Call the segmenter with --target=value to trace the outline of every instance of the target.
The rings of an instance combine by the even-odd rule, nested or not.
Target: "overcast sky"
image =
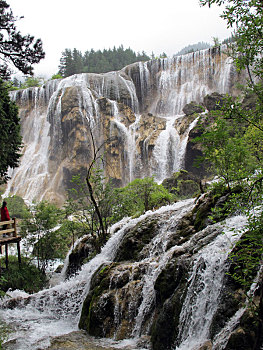
[[[223,9],[216,6],[209,7],[199,7],[199,0],[76,0],[7,0],[15,16],[24,16],[24,18],[17,22],[17,27],[23,35],[29,34],[42,39],[46,58],[35,66],[35,75],[49,77],[57,72],[62,51],[66,48],[76,48],[83,53],[92,48],[96,50],[117,47],[123,44],[124,48],[130,48],[137,52],[145,51],[149,56],[153,51],[156,56],[164,52],[170,57],[187,45],[203,41],[212,43],[212,38],[217,37],[222,40],[230,35],[225,22],[219,16]]]

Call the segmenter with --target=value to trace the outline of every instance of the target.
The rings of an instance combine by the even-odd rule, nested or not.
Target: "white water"
[[[110,101],[112,105],[112,113],[114,118],[111,122],[110,136],[112,136],[112,126],[114,125],[117,127],[122,138],[122,142],[125,147],[124,150],[124,164],[120,164],[124,168],[127,164],[128,168],[128,182],[134,181],[134,172],[136,157],[136,140],[137,132],[141,116],[142,115],[135,114],[136,118],[134,122],[128,126],[121,120],[118,105],[116,101]],[[120,169],[120,173],[123,171]]]
[[[181,250],[183,248],[175,246],[167,251],[166,250],[169,234],[169,227],[173,226],[182,217],[193,208],[193,199],[188,200],[177,203],[178,210],[172,214],[160,231],[154,238],[147,247],[143,248],[148,250],[148,257],[138,263],[147,266],[142,282],[143,287],[141,296],[142,300],[135,321],[135,326],[132,334],[136,337],[140,336],[143,330],[143,323],[150,310],[154,307],[155,299],[155,291],[154,286],[157,278],[162,271],[173,254],[177,249]],[[133,267],[136,268],[136,262]]]
[[[224,234],[218,235],[214,241],[206,246],[196,254],[193,264],[192,272],[188,282],[187,294],[184,302],[180,316],[179,344],[175,350],[188,350],[195,349],[202,345],[205,341],[209,339],[209,329],[213,316],[217,309],[218,299],[222,285],[222,281],[226,271],[226,260],[231,249],[241,235],[246,222],[245,217],[238,216],[226,220],[226,225],[215,224],[222,227]]]
[[[174,117],[166,117],[166,129],[162,131],[156,141],[153,153],[152,161],[151,163],[152,173],[155,174],[155,178],[158,183],[161,183],[164,179],[168,177],[173,173],[178,171],[183,168],[184,162],[184,157],[187,145],[187,143],[190,131],[192,130],[197,123],[199,117],[196,118],[189,126],[183,135],[180,135],[178,131],[174,128],[174,124],[177,119],[182,118],[182,114]]]
[[[30,115],[26,118],[22,128],[23,132],[24,154],[21,159],[20,166],[10,174],[13,178],[8,183],[6,191],[3,195],[3,198],[7,197],[9,193],[16,194],[19,190],[19,195],[29,202],[32,202],[36,199],[42,200],[43,196],[44,196],[43,189],[50,180],[50,175],[48,171],[48,149],[50,140],[49,133],[50,124],[48,122],[45,114],[37,112],[38,105],[37,104],[38,100],[35,100],[35,106]]]
[[[179,135],[172,123],[181,115],[183,106],[193,100],[200,103],[205,95],[212,92],[227,93],[231,87],[232,61],[223,54],[223,49],[215,55],[211,49],[172,58],[154,60],[129,66],[118,72],[111,72],[103,74],[79,74],[60,80],[49,81],[42,88],[33,88],[11,93],[13,98],[20,103],[22,116],[22,132],[25,145],[20,167],[14,170],[6,192],[4,196],[15,194],[22,196],[27,201],[46,199],[50,200],[57,199],[59,203],[63,202],[65,194],[64,189],[64,169],[68,169],[75,162],[79,165],[74,154],[70,154],[70,144],[63,144],[61,104],[64,97],[73,86],[77,95],[77,105],[72,105],[72,109],[77,108],[82,119],[82,123],[79,132],[81,142],[86,143],[83,147],[81,162],[88,163],[89,143],[89,125],[93,129],[98,146],[104,143],[104,139],[99,99],[105,97],[116,106],[120,102],[130,106],[136,116],[136,121],[130,125],[118,119],[118,113],[113,115],[115,124],[119,130],[124,142],[118,152],[125,155],[120,161],[120,175],[124,184],[135,178],[154,175],[159,182],[183,166],[188,134]],[[160,133],[152,152],[148,152],[147,145],[147,137],[141,139],[142,145],[136,144],[136,140],[140,139],[139,130],[147,118],[147,113],[141,117],[140,109],[167,119],[167,128]],[[137,78],[132,76],[132,69],[136,65]],[[54,164],[54,158],[59,160]],[[141,96],[139,102],[137,94]]]
[[[18,298],[19,297],[24,298],[15,309],[1,309],[1,318],[15,329],[11,335],[9,340],[16,339],[17,350],[34,350],[44,348],[49,345],[50,337],[66,334],[72,331],[77,330],[80,313],[83,301],[89,290],[91,277],[94,273],[102,264],[112,262],[123,236],[128,229],[147,217],[173,210],[178,210],[179,214],[191,205],[192,200],[188,200],[169,206],[161,208],[155,212],[149,211],[137,219],[124,219],[112,228],[113,233],[119,225],[120,229],[115,232],[97,256],[84,266],[78,275],[65,282],[60,283],[59,285],[30,296],[23,292],[19,291],[9,292],[10,298]],[[3,301],[3,305],[9,298],[6,297]],[[29,303],[25,297],[29,297]]]

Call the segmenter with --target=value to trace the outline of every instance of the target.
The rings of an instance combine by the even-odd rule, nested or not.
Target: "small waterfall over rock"
[[[142,221],[153,216],[175,210],[179,218],[188,209],[192,206],[192,200],[186,202],[178,203],[172,206],[164,207],[155,212],[149,211],[137,219],[125,219],[111,228],[115,232],[117,225],[119,228],[112,236],[98,255],[83,267],[81,271],[74,277],[51,288],[32,295],[28,295],[22,292],[10,292],[8,297],[1,302],[3,308],[1,311],[1,317],[7,322],[16,327],[15,335],[17,349],[21,350],[25,349],[32,350],[49,344],[49,337],[66,333],[77,329],[79,316],[82,306],[83,300],[89,290],[92,277],[97,270],[105,264],[110,264],[114,259],[123,238],[128,231]],[[162,243],[158,238],[159,243],[153,243],[154,246]],[[11,307],[11,309],[5,309],[5,307]],[[153,247],[152,249],[158,249]]]
[[[183,166],[186,146],[193,118],[182,114],[183,105],[194,100],[198,103],[202,102],[205,95],[213,92],[226,93],[231,92],[237,78],[230,60],[224,52],[225,48],[211,49],[172,58],[154,60],[143,63],[135,63],[124,68],[120,71],[101,74],[83,73],[60,80],[49,81],[41,87],[12,92],[11,96],[19,104],[24,146],[20,167],[14,170],[5,195],[18,194],[28,201],[46,199],[62,204],[65,199],[67,189],[71,186],[70,182],[73,175],[78,174],[84,176],[92,155],[91,132],[98,148],[104,145],[101,151],[105,158],[105,173],[118,186],[126,184],[135,178],[154,175],[159,182]]]
[[[210,328],[214,314],[218,306],[217,301],[219,297],[223,279],[227,270],[226,260],[230,250],[241,235],[246,222],[244,218],[238,216],[228,220],[224,226],[224,234],[219,235],[213,242],[205,246],[201,251],[197,253],[194,259],[191,275],[188,282],[189,285],[180,316],[179,345],[175,350],[185,350],[192,349],[198,345],[201,347],[210,337]],[[237,230],[233,232],[233,226]]]
[[[207,196],[202,196],[197,202],[192,199],[181,201],[154,211],[150,211],[135,219],[125,218],[111,228],[111,237],[102,249],[101,253],[85,264],[75,276],[53,287],[32,295],[17,291],[11,292],[1,302],[1,318],[13,328],[7,349],[29,350],[44,349],[49,345],[52,337],[77,331],[79,326],[91,335],[101,339],[100,344],[121,349],[184,350],[207,349],[224,350],[232,332],[237,326],[246,311],[243,303],[236,304],[227,316],[221,315],[220,323],[217,322],[224,292],[228,298],[235,298],[228,289],[227,274],[229,267],[228,257],[241,235],[247,220],[241,216],[232,217],[221,223],[211,224],[200,230],[196,226],[196,216],[208,202]]]

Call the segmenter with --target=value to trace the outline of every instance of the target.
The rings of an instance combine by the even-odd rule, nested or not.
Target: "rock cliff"
[[[72,175],[79,174],[85,176],[86,170],[95,149],[100,148],[104,158],[105,174],[118,186],[124,185],[135,178],[154,175],[157,181],[160,182],[182,168],[192,169],[193,150],[188,150],[185,158],[189,134],[196,124],[198,115],[204,111],[204,96],[213,93],[237,93],[235,86],[236,81],[242,79],[235,71],[230,60],[224,52],[224,48],[215,50],[210,49],[169,59],[158,59],[143,63],[135,63],[124,68],[120,71],[101,74],[79,74],[60,80],[49,81],[41,87],[12,92],[12,98],[19,104],[24,146],[23,155],[19,168],[14,170],[5,195],[16,194],[29,201],[47,199],[62,204],[65,199],[67,190],[71,185]],[[207,101],[206,106],[208,111],[219,95],[214,95],[214,100]]]

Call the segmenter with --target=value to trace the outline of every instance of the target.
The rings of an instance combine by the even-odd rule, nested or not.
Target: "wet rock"
[[[66,271],[66,276],[67,278],[73,275],[80,269],[83,264],[87,262],[92,258],[94,257],[95,251],[95,250],[91,243],[90,244],[91,237],[87,236],[88,237],[83,238],[80,242],[73,250],[70,254],[69,256],[69,260],[68,267]]]
[[[178,261],[172,260],[160,275],[157,280],[155,286],[157,293],[156,315],[153,323],[151,335],[152,350],[167,350],[172,348],[178,335],[179,318],[183,302],[183,296],[184,294],[188,276],[189,261],[184,255]]]
[[[133,266],[129,264],[117,264],[115,263],[110,265],[100,268],[93,277],[90,290],[84,302],[79,325],[80,328],[86,330],[91,335],[98,337],[114,337],[118,340],[127,338],[131,336],[134,325],[136,314],[141,301],[140,297],[142,290],[141,278],[145,272],[145,265],[137,266],[137,271],[134,271]]]
[[[65,335],[56,337],[51,340],[51,345],[47,348],[45,349],[50,350],[64,350],[68,349],[73,350],[113,350],[114,348],[107,346],[103,346],[98,344],[98,341],[97,341],[93,338],[87,335],[87,333],[83,331],[76,331]]]
[[[188,116],[192,115],[196,113],[201,113],[205,111],[205,110],[204,106],[201,105],[193,101],[183,107],[183,112]]]
[[[223,105],[223,103],[225,96],[219,93],[215,92],[210,95],[206,95],[204,98],[204,104],[208,111],[216,110],[220,110]]]
[[[196,348],[196,350],[212,350],[212,345],[211,341],[206,341],[205,343],[200,346],[201,347]]]
[[[198,193],[200,191],[199,180],[196,176],[184,170],[180,170],[179,172],[173,174],[173,176],[164,180],[162,184],[168,191],[174,194],[175,194],[178,199],[189,198],[195,197]]]
[[[139,223],[132,229],[126,234],[119,248],[116,256],[115,261],[119,262],[122,261],[136,261],[142,258],[142,254],[140,254],[147,243],[149,243],[154,236],[155,236],[157,232],[158,222],[157,218],[150,217],[144,221]]]

